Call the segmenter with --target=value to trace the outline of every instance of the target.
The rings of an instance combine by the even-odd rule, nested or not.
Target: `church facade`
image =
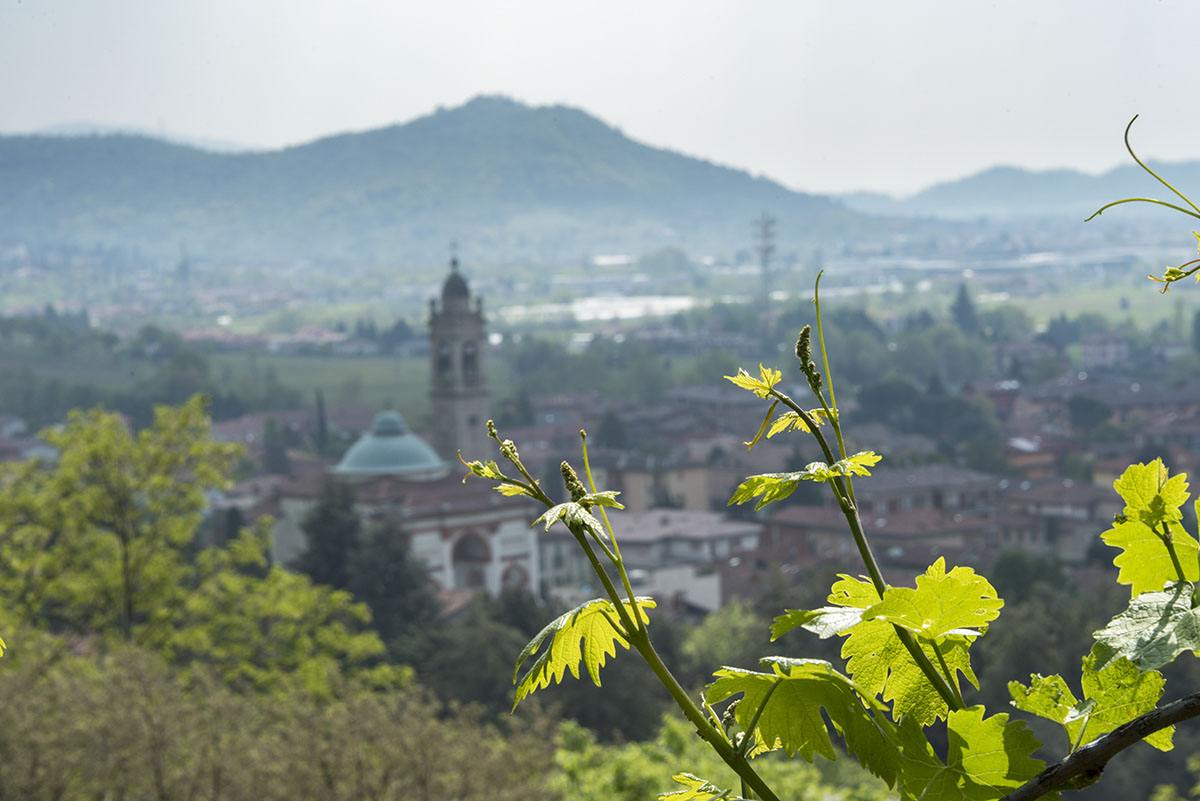
[[[438,299],[430,303],[432,445],[412,430],[398,411],[384,411],[326,475],[292,480],[280,493],[274,550],[276,559],[288,563],[305,548],[302,520],[315,503],[323,480],[348,482],[353,487],[356,506],[366,525],[385,519],[396,522],[409,539],[414,553],[425,562],[435,583],[445,592],[498,592],[507,587],[520,587],[536,593],[541,583],[537,534],[528,524],[537,513],[529,504],[500,496],[481,480],[462,481],[463,472],[454,455],[460,450],[469,458],[491,458],[495,449],[484,428],[490,409],[485,371],[486,329],[481,302],[474,298],[455,258]]]

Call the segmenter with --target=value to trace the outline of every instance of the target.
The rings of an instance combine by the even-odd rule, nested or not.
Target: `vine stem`
[[[887,584],[864,531],[857,506],[850,500],[839,478],[833,481],[834,492],[868,574],[877,593],[881,599],[887,587]],[[897,636],[916,664],[951,710],[961,710],[964,705],[959,699],[951,685],[947,683],[911,633],[899,626],[892,624]],[[771,395],[800,416],[812,433],[830,464],[836,461],[831,448],[811,416],[788,396],[772,388]]]
[[[1200,693],[1195,693],[1153,710],[1117,728],[1073,752],[1056,764],[1050,766],[1028,782],[1002,799],[1002,801],[1032,801],[1059,790],[1071,788],[1076,779],[1097,777],[1111,759],[1119,753],[1158,731],[1181,722],[1200,716]]]
[[[642,657],[700,735],[718,754],[727,765],[764,801],[780,801],[776,795],[749,763],[746,757],[737,751],[724,734],[714,726],[700,707],[683,688],[667,667],[654,647],[644,626],[634,625],[616,587],[579,526],[569,527],[601,582],[610,600],[614,603],[630,644]],[[641,613],[635,603],[633,613],[640,623]]]
[[[1178,577],[1181,582],[1188,582],[1174,545],[1173,538],[1168,523],[1164,520],[1161,525],[1163,532],[1159,535],[1170,556],[1173,565]]]

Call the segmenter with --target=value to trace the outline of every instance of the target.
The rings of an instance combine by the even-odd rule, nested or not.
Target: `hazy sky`
[[[1200,158],[1200,70],[1195,53],[1200,2],[1095,0],[918,1],[666,2],[647,0],[484,2],[377,0],[0,0],[0,131],[15,132],[83,122],[132,127],[261,146],[300,142],[328,133],[400,122],[481,93],[503,93],[531,103],[563,102],[583,107],[642,140],[769,175],[793,187],[822,191],[866,188],[902,192],[998,163],[1103,169],[1122,160],[1120,132],[1132,113],[1142,113],[1137,139],[1145,152],[1160,158]]]

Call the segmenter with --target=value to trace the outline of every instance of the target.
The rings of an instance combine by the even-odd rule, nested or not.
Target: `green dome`
[[[448,466],[425,441],[410,431],[400,414],[390,411],[381,413],[375,418],[371,431],[364,435],[348,450],[334,470],[335,474],[347,476],[395,476],[415,481],[432,480],[444,477],[448,472]]]

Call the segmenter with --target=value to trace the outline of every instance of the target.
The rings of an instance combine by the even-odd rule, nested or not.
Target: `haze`
[[[1101,170],[1121,161],[1120,130],[1134,112],[1144,115],[1139,137],[1145,151],[1163,159],[1199,158],[1192,47],[1200,6],[1179,2],[1125,4],[1116,2],[892,3],[529,2],[504,5],[480,2],[413,3],[192,0],[153,4],[131,0],[5,1],[0,12],[0,130],[11,134],[85,122],[264,148],[403,121],[481,93],[502,93],[530,103],[569,103],[597,114],[640,140],[769,175],[795,188],[816,191],[878,190],[902,193],[999,163]]]

